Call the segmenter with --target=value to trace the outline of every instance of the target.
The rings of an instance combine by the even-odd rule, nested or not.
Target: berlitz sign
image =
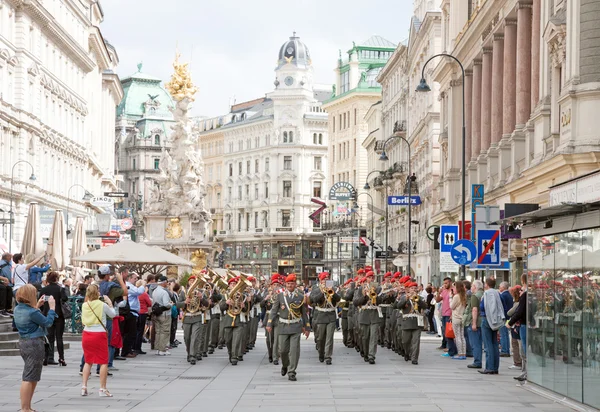
[[[337,182],[330,188],[329,195],[329,200],[356,200],[356,191],[354,187],[348,182]]]

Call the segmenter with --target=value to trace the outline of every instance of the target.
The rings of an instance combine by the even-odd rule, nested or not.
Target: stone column
[[[507,136],[511,135],[514,130],[516,122],[516,88],[515,84],[516,72],[516,58],[517,28],[515,20],[505,20],[504,47],[503,87],[503,135]]]
[[[471,99],[472,106],[471,129],[471,158],[475,159],[479,156],[481,149],[481,103],[482,69],[481,60],[475,59],[473,65],[472,101]]]
[[[472,151],[471,146],[471,136],[472,130],[471,126],[472,112],[472,104],[473,82],[473,74],[472,70],[465,70],[465,100],[464,104],[465,116],[465,160],[468,165],[470,159]]]
[[[492,96],[492,48],[483,48],[482,70],[481,113],[481,153],[487,153],[491,142],[491,118],[492,108],[491,110]]]
[[[517,65],[516,88],[517,97],[516,104],[516,124],[521,127],[525,125],[529,118],[531,111],[531,64],[532,4],[532,0],[521,0],[517,5]]]
[[[493,42],[493,70],[491,91],[491,141],[492,145],[497,144],[501,139],[503,131],[503,93],[504,81],[503,74],[504,38],[504,34],[495,34]]]
[[[531,60],[532,64],[531,71],[531,110],[534,110],[539,101],[540,64],[541,18],[541,9],[540,0],[533,0],[532,9],[532,31],[531,42],[532,46],[531,51]]]

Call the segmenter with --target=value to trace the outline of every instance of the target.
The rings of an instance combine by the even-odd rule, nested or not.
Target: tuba
[[[203,287],[206,282],[203,278],[193,275],[188,278],[189,287],[186,294],[186,298],[189,298],[190,301],[186,308],[186,312],[193,314],[199,312],[201,309],[201,300],[196,289]]]
[[[228,313],[233,319],[232,324],[234,327],[235,317],[241,313],[244,307],[244,303],[245,299],[244,293],[247,288],[252,286],[251,282],[246,278],[246,276],[240,273],[240,280],[231,290],[228,296],[232,303],[229,308]]]

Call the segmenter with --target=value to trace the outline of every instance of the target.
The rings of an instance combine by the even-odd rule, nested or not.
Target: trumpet
[[[372,305],[376,305],[377,295],[378,297],[378,295],[374,286],[372,286],[369,291],[369,296]]]

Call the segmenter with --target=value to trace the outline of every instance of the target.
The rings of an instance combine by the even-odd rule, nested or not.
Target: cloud
[[[396,43],[407,38],[409,21],[412,14],[412,1],[372,0],[368,2],[353,0],[305,0],[295,3],[270,0],[239,1],[173,0],[168,2],[156,0],[105,0],[101,2],[106,17],[100,28],[104,35],[116,48],[121,62],[116,70],[122,78],[136,72],[136,63],[143,62],[143,71],[168,81],[176,48],[181,52],[183,61],[190,62],[193,80],[200,89],[193,111],[195,115],[215,116],[228,111],[230,98],[234,96],[238,102],[262,96],[273,89],[274,73],[279,48],[295,30],[312,54],[315,83],[334,84],[334,70],[340,49],[344,52],[352,47],[352,41],[361,42],[376,33]]]

